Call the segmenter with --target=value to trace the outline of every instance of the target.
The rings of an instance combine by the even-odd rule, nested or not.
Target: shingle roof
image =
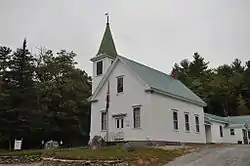
[[[101,43],[98,51],[97,56],[102,54],[106,54],[110,56],[115,56],[113,57],[117,56],[117,53],[113,39],[110,28],[109,23],[108,24],[107,22],[106,27]]]
[[[152,68],[121,56],[118,56],[142,79],[142,80],[152,88],[162,91],[174,96],[186,99],[186,100],[191,101],[199,105],[201,105],[205,106],[206,104],[202,99],[195,94],[182,83],[178,80],[169,75]]]

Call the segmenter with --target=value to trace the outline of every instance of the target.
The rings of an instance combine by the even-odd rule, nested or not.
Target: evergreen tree
[[[3,141],[7,141],[9,142],[8,145],[10,150],[11,148],[11,138],[13,131],[10,129],[13,129],[13,123],[15,123],[12,118],[11,114],[12,114],[10,110],[11,110],[12,104],[11,106],[10,88],[11,88],[9,82],[9,75],[8,71],[9,63],[11,56],[11,52],[12,52],[10,48],[2,46],[1,48],[0,46],[0,106],[1,104],[0,111],[0,141],[5,142]]]
[[[238,115],[249,115],[250,113],[250,111],[246,105],[246,103],[242,96],[243,95],[239,95],[237,99],[238,108],[237,106]]]
[[[37,69],[37,75],[39,79],[38,84],[37,84],[40,90],[39,103],[41,111],[43,114],[43,121],[42,128],[44,133],[43,136],[46,137],[52,137],[55,139],[65,138],[64,142],[70,141],[66,139],[65,135],[73,134],[75,138],[88,140],[90,109],[87,99],[91,94],[91,80],[89,76],[84,71],[75,68],[75,63],[74,58],[76,54],[72,52],[67,52],[63,50],[57,54],[57,56],[53,55],[52,51],[49,50],[40,56],[39,65]],[[72,139],[74,138],[67,138]]]
[[[73,144],[78,142],[83,143],[88,141],[88,137],[90,120],[90,104],[87,99],[91,94],[91,79],[86,72],[75,67],[76,63],[74,59],[76,55],[74,52],[68,52],[64,50],[60,51],[56,56],[50,50],[42,52],[39,56],[35,56],[31,55],[26,46],[27,42],[24,40],[22,48],[18,49],[13,53],[8,47],[0,47],[0,79],[1,83],[0,104],[0,142],[8,141],[10,150],[15,138],[23,138],[23,148],[33,147],[40,144],[42,139],[47,140],[53,139],[56,140],[63,139],[64,143],[69,143]]]
[[[191,62],[186,59],[185,59],[180,62],[180,66],[177,64],[175,64],[173,70],[177,72],[178,77],[182,82],[184,84],[187,86],[199,96],[203,99],[203,100],[208,101],[208,98],[209,94],[205,92],[207,91],[205,90],[209,88],[209,84],[208,83],[210,79],[210,75],[211,70],[208,70],[208,66],[209,62],[205,62],[203,57],[201,57],[196,51],[193,56],[193,61],[191,61]]]
[[[35,68],[34,64],[35,60],[34,58],[27,49],[27,45],[26,39],[24,39],[22,48],[16,50],[11,57],[9,68],[10,86],[11,108],[9,111],[11,115],[10,115],[13,121],[13,124],[10,130],[13,131],[11,138],[23,138],[28,135],[28,133],[32,130],[33,124],[36,123],[36,117],[35,119],[37,101],[36,100],[36,91],[34,88],[34,74]]]
[[[237,58],[232,62],[231,66],[233,71],[235,71],[239,73],[245,72],[244,71],[244,66],[241,65],[241,61]]]
[[[197,53],[199,52],[195,52],[193,56],[193,60],[194,59],[190,64],[189,69],[190,67],[190,72],[191,72],[193,77],[200,78],[206,71],[208,67],[209,62],[205,62],[203,57],[202,57]]]
[[[208,66],[209,63],[204,60],[198,53],[194,53],[193,61],[189,62],[188,60],[181,61],[180,65],[174,64],[173,70],[177,72],[178,78],[188,87],[205,101],[208,105],[204,111],[222,116],[237,115],[241,114],[241,111],[237,111],[239,106],[242,107],[242,101],[244,101],[247,108],[250,108],[250,61],[247,62],[245,67],[242,65],[240,60],[236,58],[230,65],[222,65],[215,69],[209,69]],[[239,98],[240,94],[242,98],[239,103]]]

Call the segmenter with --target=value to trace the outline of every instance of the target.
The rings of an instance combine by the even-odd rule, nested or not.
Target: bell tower
[[[113,62],[117,55],[117,53],[114,42],[111,32],[110,28],[109,17],[108,13],[105,13],[107,21],[106,22],[106,26],[104,34],[98,51],[95,57],[91,58],[90,60],[92,61],[93,65],[92,85],[92,93],[94,92],[96,88],[99,84],[103,76],[106,72],[110,66]]]

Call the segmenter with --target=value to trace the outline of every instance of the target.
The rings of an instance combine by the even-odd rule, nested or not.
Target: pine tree
[[[232,62],[231,66],[233,70],[240,73],[244,72],[244,66],[241,65],[241,61],[237,58]]]
[[[198,77],[197,78],[202,76],[207,69],[208,67],[209,62],[205,62],[203,57],[202,57],[197,53],[199,52],[195,52],[193,56],[194,60],[190,63],[190,71],[194,77]]]
[[[9,63],[11,56],[11,52],[12,52],[10,48],[2,46],[1,48],[0,46],[0,103],[1,107],[0,108],[0,132],[1,138],[0,136],[0,141],[9,141],[9,150],[11,147],[11,141],[10,137],[12,130],[11,132],[11,127],[13,123],[13,122],[10,117],[11,117],[9,111],[11,108],[11,102],[9,81],[9,75],[8,71]]]
[[[247,108],[246,103],[241,94],[240,94],[237,99],[238,106],[237,109],[239,115],[249,115],[250,114],[250,110]]]
[[[13,121],[12,130],[15,135],[12,135],[12,138],[17,137],[21,138],[27,136],[36,121],[34,116],[36,111],[36,91],[34,87],[34,83],[35,61],[34,57],[31,55],[27,48],[27,44],[26,39],[24,39],[22,48],[17,49],[13,54],[11,58],[9,68],[10,81],[11,91],[10,89],[11,103],[12,107],[9,112]]]
[[[43,130],[43,137],[49,137],[55,139],[59,139],[64,137],[69,134],[74,135],[75,138],[70,139],[86,139],[88,135],[89,127],[89,110],[90,108],[87,99],[91,94],[91,86],[90,77],[88,77],[87,73],[81,70],[75,68],[75,63],[74,58],[76,54],[72,52],[67,52],[63,50],[58,53],[56,57],[53,55],[52,51],[47,51],[41,56],[39,61],[41,62],[37,68],[38,83],[37,84],[40,90],[39,95],[39,104],[42,114],[43,118],[43,122],[41,126]],[[70,138],[64,138],[64,142],[68,142]]]

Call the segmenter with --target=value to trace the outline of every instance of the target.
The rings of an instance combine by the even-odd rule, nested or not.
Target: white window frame
[[[186,132],[190,132],[190,121],[189,112],[185,112],[184,115],[185,126],[185,130]],[[187,120],[189,121],[186,121],[186,116],[189,118]],[[188,126],[188,127],[187,128],[187,126]]]
[[[101,59],[100,61],[97,61],[96,64],[96,74],[95,72],[96,76],[104,75],[103,74],[104,70],[103,72],[104,68],[104,63]],[[101,61],[102,65],[101,71],[102,71],[99,75],[98,72],[98,63],[100,63]]]
[[[235,135],[235,129],[230,129],[230,134],[231,136]]]
[[[101,111],[101,131],[106,131],[107,129],[107,112],[103,111]],[[104,113],[106,116],[103,116]]]
[[[196,133],[200,133],[200,119],[199,115],[196,114],[194,115],[195,119],[194,117],[195,121],[195,131]],[[198,122],[197,124],[196,118],[198,118]]]
[[[172,114],[173,126],[173,130],[178,131],[179,129],[179,124],[178,119],[179,121],[178,114],[178,110],[174,109],[172,109]],[[174,116],[175,112],[177,116],[176,115],[177,119],[176,120]]]
[[[116,77],[116,90],[117,94],[123,93],[124,91],[124,76],[123,75],[121,76]],[[122,91],[119,91],[118,88],[118,81],[121,77],[122,79]]]
[[[141,106],[136,106],[131,108],[133,108],[133,128],[136,129],[140,129],[141,127]],[[138,111],[139,110],[139,119],[135,119],[138,118],[138,117],[136,117],[135,113],[136,109]],[[135,121],[137,120],[140,122]]]

